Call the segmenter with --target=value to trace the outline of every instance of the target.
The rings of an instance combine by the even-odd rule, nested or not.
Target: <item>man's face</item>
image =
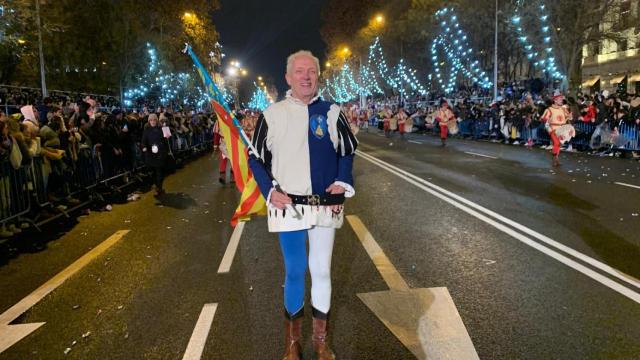
[[[309,99],[316,95],[318,83],[318,73],[315,61],[311,58],[307,56],[299,56],[293,61],[293,65],[290,71],[286,75],[286,80],[292,91],[293,96],[299,99]]]

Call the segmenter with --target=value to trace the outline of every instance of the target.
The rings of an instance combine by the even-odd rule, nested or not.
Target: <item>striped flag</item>
[[[229,157],[232,166],[234,179],[237,187],[241,194],[240,202],[231,220],[231,225],[235,227],[239,221],[249,221],[252,214],[261,215],[266,215],[266,201],[262,195],[258,186],[249,168],[248,161],[247,138],[242,136],[242,127],[226,105],[222,94],[214,83],[205,69],[189,45],[185,50],[191,57],[204,84],[214,110],[218,117],[219,127],[225,142]]]

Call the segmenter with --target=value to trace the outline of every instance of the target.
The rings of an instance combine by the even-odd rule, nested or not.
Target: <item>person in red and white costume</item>
[[[404,135],[406,131],[405,127],[408,116],[404,110],[404,107],[400,106],[398,111],[396,115],[395,115],[397,119],[398,124],[398,128],[401,138],[404,138]]]
[[[553,104],[545,110],[541,118],[541,120],[545,123],[545,127],[549,133],[552,143],[552,166],[560,166],[559,157],[561,143],[556,131],[557,130],[568,122],[572,118],[569,109],[563,105],[564,96],[560,93],[556,92],[553,97]]]
[[[226,185],[226,172],[228,161],[228,154],[223,134],[220,128],[220,118],[215,122],[213,132],[214,130],[214,151],[218,151],[219,169],[219,181],[222,185]],[[233,173],[232,171],[231,176],[233,182]]]
[[[447,100],[443,98],[440,102],[440,108],[435,112],[434,116],[438,122],[441,131],[440,133],[442,145],[443,147],[446,146],[446,141],[448,134],[448,123],[451,121],[456,121],[454,112],[449,108],[449,104]]]

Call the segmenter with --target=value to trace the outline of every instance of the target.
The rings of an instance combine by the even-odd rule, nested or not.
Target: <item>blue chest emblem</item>
[[[328,134],[328,130],[327,117],[323,115],[317,114],[313,114],[310,119],[310,129],[314,136],[318,139],[323,139],[326,134]]]

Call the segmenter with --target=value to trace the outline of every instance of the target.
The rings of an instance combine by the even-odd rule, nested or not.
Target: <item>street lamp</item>
[[[384,22],[384,18],[383,15],[379,14],[375,16],[375,22],[380,25],[381,24]]]
[[[239,106],[239,90],[238,86],[240,81],[239,76],[240,75],[244,77],[248,76],[248,72],[246,69],[242,68],[240,62],[236,60],[232,60],[229,67],[227,69],[227,73],[233,80],[234,86],[236,90],[235,103],[237,109]],[[257,77],[262,80],[261,76]]]
[[[328,60],[325,64],[326,68],[330,68],[331,66],[331,64]]]

